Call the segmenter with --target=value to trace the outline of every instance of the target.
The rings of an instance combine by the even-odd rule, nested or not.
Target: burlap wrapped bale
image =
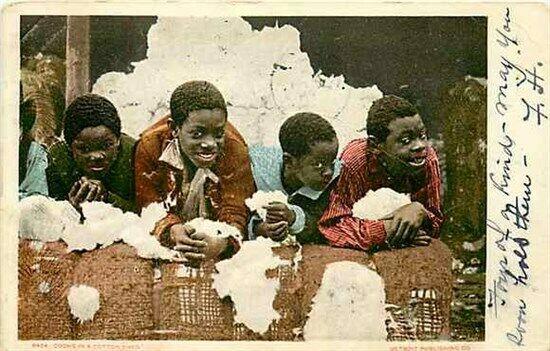
[[[69,308],[66,302],[73,271],[79,259],[79,255],[74,253],[67,253],[67,246],[62,242],[47,243],[43,244],[26,240],[21,240],[19,246],[18,275],[19,279],[18,294],[18,329],[19,339],[25,340],[38,339],[74,339],[74,325]]]
[[[448,337],[450,330],[450,305],[452,298],[452,274],[451,269],[452,259],[450,249],[439,240],[433,240],[429,246],[377,252],[373,256],[373,261],[378,272],[384,281],[386,296],[386,303],[402,307],[396,311],[396,319],[409,316],[415,326],[415,331],[414,335],[403,331],[394,335],[389,335],[389,339],[402,340],[418,339],[423,340]],[[419,296],[426,290],[435,292],[435,300],[428,296]],[[405,326],[408,322],[402,321],[400,325]]]
[[[75,338],[80,339],[143,339],[153,327],[153,310],[152,306],[153,276],[153,268],[152,261],[140,258],[137,254],[135,249],[125,244],[115,244],[105,248],[84,253],[78,265],[74,270],[73,284],[85,284],[98,290],[100,295],[100,307],[92,321],[76,324],[75,331]]]
[[[233,312],[231,303],[226,299],[221,300],[212,286],[213,279],[212,274],[215,268],[213,262],[206,262],[199,268],[192,268],[176,263],[169,263],[161,264],[160,297],[159,326],[151,338],[168,339],[209,340],[233,340]]]

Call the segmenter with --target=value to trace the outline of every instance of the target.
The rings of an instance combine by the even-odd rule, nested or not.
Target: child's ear
[[[367,138],[370,144],[372,144],[374,146],[380,146],[380,144],[379,140],[376,136],[370,135],[368,135]]]
[[[171,132],[173,137],[177,137],[178,129],[179,129],[175,122],[172,118],[168,118],[167,121],[168,126]]]
[[[283,161],[285,165],[287,165],[294,166],[294,165],[296,158],[296,157],[292,155],[287,152],[283,152]]]

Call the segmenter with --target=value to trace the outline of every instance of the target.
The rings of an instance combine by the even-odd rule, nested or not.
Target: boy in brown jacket
[[[210,83],[203,81],[191,81],[181,85],[173,92],[170,102],[171,114],[153,125],[143,132],[136,148],[135,163],[136,198],[138,208],[142,208],[153,202],[164,202],[169,209],[168,215],[156,224],[153,234],[165,245],[181,251],[186,258],[197,263],[207,259],[222,259],[232,256],[239,248],[239,241],[234,237],[224,238],[196,232],[184,223],[196,217],[202,217],[225,222],[234,226],[244,233],[248,217],[248,211],[244,201],[254,193],[254,186],[247,146],[241,135],[227,120],[227,111],[225,101],[221,93]]]

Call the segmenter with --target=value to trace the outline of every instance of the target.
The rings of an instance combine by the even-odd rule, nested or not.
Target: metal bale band
[[[448,337],[449,331],[450,302],[452,295],[451,257],[448,248],[436,239],[430,246],[382,252],[370,256],[360,251],[313,245],[302,246],[302,259],[295,268],[290,262],[267,272],[265,276],[280,280],[280,287],[272,305],[282,318],[272,322],[265,334],[255,333],[243,324],[234,322],[235,309],[230,298],[221,299],[212,287],[214,267],[213,263],[206,263],[200,269],[189,268],[176,263],[162,263],[139,258],[133,248],[120,244],[82,254],[66,253],[66,247],[62,243],[46,244],[41,252],[31,249],[28,240],[20,243],[19,282],[19,338],[24,339],[121,339],[238,340],[303,340],[302,331],[311,308],[311,302],[320,287],[326,266],[332,262],[347,261],[356,262],[378,271],[385,282],[388,340],[425,340]],[[67,290],[74,284],[86,284],[99,289],[101,305],[92,322],[77,324],[70,314],[66,300]],[[49,274],[57,287],[50,292],[42,293],[37,290],[41,280],[48,279],[46,271],[36,272],[31,269],[35,262],[46,254],[56,253],[56,269]],[[273,248],[275,254],[291,261],[297,250],[293,247]],[[43,316],[56,316],[46,320]]]

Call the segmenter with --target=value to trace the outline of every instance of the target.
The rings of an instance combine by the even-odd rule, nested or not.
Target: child
[[[368,114],[368,138],[354,140],[348,144],[341,156],[342,168],[340,177],[330,196],[330,202],[319,222],[319,230],[333,246],[353,248],[367,250],[384,243],[391,248],[395,248],[410,244],[427,245],[430,241],[430,237],[437,237],[443,218],[441,210],[440,177],[438,162],[435,151],[428,145],[426,131],[421,118],[413,105],[401,98],[389,95],[375,101]],[[381,220],[374,221],[357,219],[352,216],[352,206],[370,190],[375,190],[386,186],[402,193],[410,193],[413,202],[398,209]]]
[[[183,256],[197,264],[206,259],[228,258],[239,249],[239,242],[234,238],[225,238],[209,236],[204,233],[194,233],[194,229],[182,224],[194,218],[201,217],[222,221],[234,226],[242,232],[246,226],[248,213],[244,200],[252,195],[254,187],[246,143],[240,134],[227,120],[227,111],[225,101],[221,93],[210,83],[203,81],[192,81],[180,85],[173,93],[170,100],[171,114],[153,125],[143,133],[136,148],[136,164],[135,171],[137,204],[140,209],[151,203],[164,201],[169,207],[169,214],[157,223],[153,232],[163,245],[174,248],[183,252]]]
[[[47,179],[50,196],[59,200],[68,200],[75,208],[79,209],[81,203],[87,201],[105,201],[125,211],[135,211],[133,171],[133,155],[135,140],[121,132],[121,122],[116,109],[112,103],[105,98],[94,94],[86,94],[76,98],[68,107],[65,112],[64,127],[64,139],[52,144],[49,149],[49,164],[46,170]]]
[[[23,101],[22,86],[20,83],[19,127],[20,128],[19,141],[19,199],[29,196],[38,194],[47,195],[48,191],[45,172],[47,165],[47,152],[45,148],[34,140],[32,136],[31,131],[36,119],[36,113],[34,105],[30,99]]]
[[[297,237],[298,241],[302,243],[311,242],[321,243],[325,239],[318,234],[316,222],[327,203],[327,197],[328,191],[324,191],[331,181],[337,176],[339,169],[335,162],[338,150],[338,142],[335,131],[328,121],[315,113],[298,113],[285,121],[279,132],[279,140],[281,147],[266,147],[257,145],[250,148],[250,154],[254,178],[258,190],[269,191],[279,190],[286,194],[290,194],[289,201],[289,206],[279,202],[272,203],[266,207],[267,211],[266,222],[262,221],[257,215],[253,216],[249,224],[249,236],[253,238],[260,236],[269,237],[277,241],[284,240],[289,232]]]

